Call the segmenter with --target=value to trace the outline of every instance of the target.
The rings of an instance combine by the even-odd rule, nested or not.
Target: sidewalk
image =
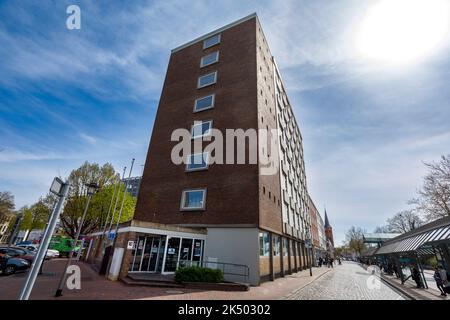
[[[215,300],[222,299],[226,300],[241,299],[265,299],[272,300],[281,299],[307,285],[331,270],[325,267],[319,268],[313,268],[313,276],[309,276],[309,269],[264,283],[258,287],[250,287],[250,291],[242,292],[230,292],[179,288],[162,288],[143,286],[128,286],[120,281],[110,281],[99,275],[86,263],[74,262],[81,268],[81,290],[71,290],[65,289],[62,297],[57,298],[53,296],[58,285],[61,273],[66,263],[66,259],[55,259],[44,263],[44,274],[38,277],[30,299],[51,300],[87,300],[103,300],[134,299],[145,300],[149,299],[168,300]],[[10,276],[0,277],[0,300],[16,300],[27,276],[23,273]]]
[[[444,297],[446,296],[441,296],[439,291],[429,284],[429,289],[421,289],[417,288],[415,284],[411,281],[407,281],[402,285],[401,280],[392,275],[382,274],[381,279],[394,288],[399,291],[403,294],[411,299],[416,300],[450,300],[450,296]]]

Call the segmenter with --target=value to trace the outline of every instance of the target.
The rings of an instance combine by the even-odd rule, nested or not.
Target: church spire
[[[330,223],[329,222],[326,210],[325,208],[325,223],[324,227],[326,228],[331,227]]]

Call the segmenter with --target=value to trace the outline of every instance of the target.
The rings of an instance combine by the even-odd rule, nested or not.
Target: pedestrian
[[[443,282],[443,281],[440,270],[441,270],[441,268],[440,266],[436,266],[435,269],[435,273],[434,271],[433,277],[436,283],[437,288],[438,288],[441,293],[442,296],[446,296],[445,288]]]
[[[330,265],[332,269],[333,267],[333,260],[334,262],[333,258],[330,257]]]
[[[321,257],[319,257],[319,267],[322,267],[323,262],[323,258]]]
[[[413,267],[412,273],[412,277],[415,282],[416,282],[417,288],[423,288],[423,286],[419,270],[418,271],[417,267]]]
[[[392,269],[395,274],[396,278],[400,278],[396,264],[393,264]]]
[[[7,254],[3,253],[0,252],[0,271],[2,271],[3,272],[6,268],[7,263],[8,259],[9,258]]]
[[[446,270],[441,266],[440,265],[439,272],[439,273],[441,277],[444,289],[444,293],[445,292],[450,294],[450,283],[448,274]]]

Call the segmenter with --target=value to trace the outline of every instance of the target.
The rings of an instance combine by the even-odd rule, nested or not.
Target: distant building
[[[380,248],[383,243],[389,240],[401,235],[400,233],[367,233],[363,235],[363,242],[369,247],[373,247]]]
[[[328,252],[331,256],[334,256],[334,243],[332,227],[329,222],[329,221],[326,210],[325,211],[325,224],[324,226],[325,230],[326,244],[326,248]]]
[[[139,191],[141,180],[142,177],[138,176],[140,177],[136,177],[126,178],[122,180],[127,186],[127,190],[129,194],[133,197],[137,198]]]
[[[313,255],[315,258],[317,264],[317,259],[321,256],[323,256],[326,250],[326,244],[325,235],[324,224],[319,212],[310,196],[308,196],[309,200],[309,204],[308,208],[311,221],[311,235],[314,254]]]
[[[326,242],[327,244],[325,233],[324,221],[321,215],[320,216],[320,212],[318,212],[317,217],[317,222],[319,238],[319,246],[322,256],[326,249],[327,247]]]
[[[361,258],[365,261],[371,261],[371,257],[373,257],[378,248],[380,248],[383,244],[383,243],[401,235],[400,233],[365,233],[363,236],[363,241],[366,246],[365,251],[364,249],[361,253]]]

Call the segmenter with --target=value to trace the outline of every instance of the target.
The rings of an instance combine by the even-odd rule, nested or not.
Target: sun
[[[356,44],[358,49],[365,57],[392,64],[407,64],[415,62],[433,53],[444,43],[448,40],[450,0],[382,0],[373,5],[369,10],[357,34]]]

